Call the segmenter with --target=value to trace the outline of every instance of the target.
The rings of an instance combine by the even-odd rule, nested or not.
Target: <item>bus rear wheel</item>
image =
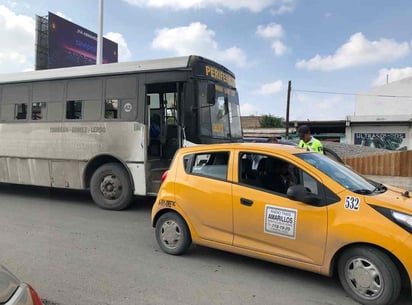
[[[100,208],[111,210],[121,210],[126,208],[131,204],[132,198],[132,189],[129,177],[123,166],[117,163],[109,163],[101,166],[93,173],[90,184],[90,192],[94,201]]]

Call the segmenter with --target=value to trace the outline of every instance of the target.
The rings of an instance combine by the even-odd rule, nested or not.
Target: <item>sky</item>
[[[235,73],[240,100],[241,115],[269,115],[286,118],[288,82],[291,81],[291,91],[289,119],[317,121],[330,120],[342,120],[355,114],[356,93],[368,92],[371,88],[412,76],[412,29],[411,25],[412,1],[408,0],[186,0],[104,0],[103,35],[119,44],[119,62],[189,55],[200,55],[219,62]],[[98,0],[0,0],[0,73],[7,73],[33,70],[35,63],[35,15],[46,16],[49,11],[93,31],[98,32]]]

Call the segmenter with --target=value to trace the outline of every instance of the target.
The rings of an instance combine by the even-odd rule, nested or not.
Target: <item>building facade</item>
[[[358,94],[356,100],[354,116],[348,116],[346,121],[345,142],[349,144],[354,144],[392,150],[405,150],[412,149],[412,77],[404,79],[381,86],[373,88],[370,91]]]

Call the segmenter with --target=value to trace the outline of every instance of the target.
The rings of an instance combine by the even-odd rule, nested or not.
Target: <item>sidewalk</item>
[[[403,189],[412,191],[412,178],[410,177],[389,176],[384,176],[364,175],[367,177],[375,181],[385,184],[391,185],[402,188]]]

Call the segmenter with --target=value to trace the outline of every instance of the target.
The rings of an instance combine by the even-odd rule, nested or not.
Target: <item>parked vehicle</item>
[[[7,269],[4,266],[0,265],[0,304],[9,305],[43,305],[42,301],[37,293],[29,284],[21,282],[20,280]]]
[[[0,183],[12,183],[57,188],[89,190],[92,198],[99,207],[110,210],[123,210],[132,204],[134,196],[156,196],[159,186],[159,173],[169,166],[170,160],[177,148],[202,143],[240,142],[242,138],[239,98],[236,86],[235,76],[230,70],[218,63],[200,56],[187,56],[130,62],[74,67],[0,75]]]
[[[379,305],[396,303],[402,288],[410,290],[412,275],[412,199],[407,191],[376,183],[360,176],[349,168],[318,153],[308,152],[295,146],[263,143],[233,143],[225,144],[202,145],[179,149],[169,169],[163,176],[163,181],[152,211],[152,223],[159,246],[164,252],[174,255],[184,254],[192,243],[253,257],[329,276],[337,274],[343,287],[351,297],[362,304]]]

